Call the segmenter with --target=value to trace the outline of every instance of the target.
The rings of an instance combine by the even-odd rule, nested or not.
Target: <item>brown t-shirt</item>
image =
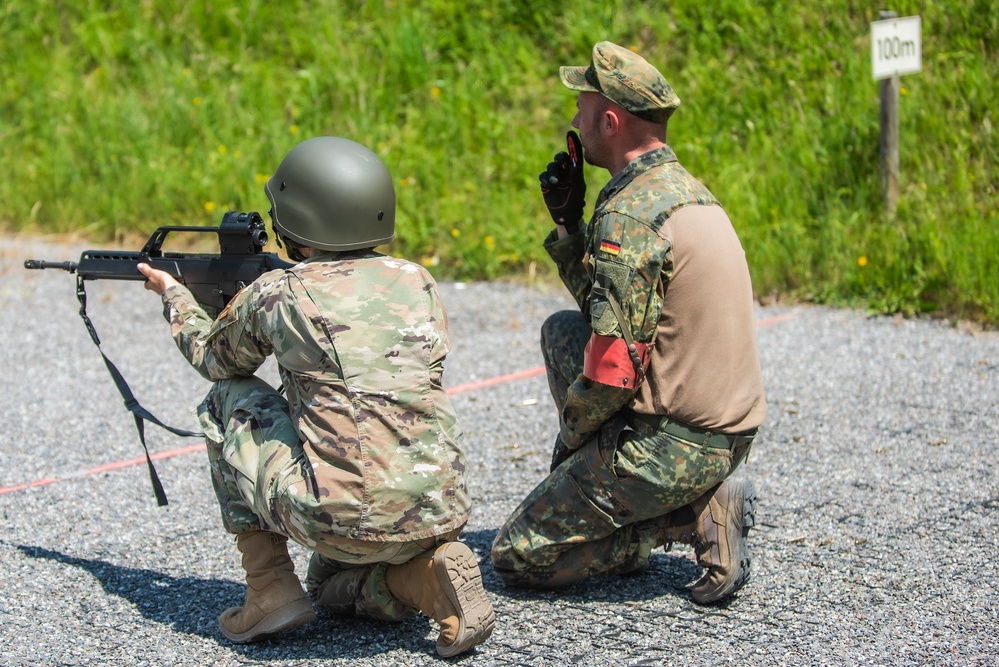
[[[657,333],[646,380],[631,406],[638,413],[666,415],[694,426],[724,433],[738,433],[757,428],[762,422],[766,410],[755,332],[752,287],[744,251],[727,215],[721,206],[697,206],[679,208],[665,221],[658,234],[672,245],[673,273],[667,285]]]

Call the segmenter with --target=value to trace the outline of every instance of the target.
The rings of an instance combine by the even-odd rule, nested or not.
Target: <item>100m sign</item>
[[[921,71],[921,24],[919,15],[914,17],[894,18],[871,23],[872,71],[875,80],[903,74]]]
[[[886,60],[910,58],[918,54],[916,41],[912,40],[904,40],[897,36],[877,40],[876,46],[879,59]]]

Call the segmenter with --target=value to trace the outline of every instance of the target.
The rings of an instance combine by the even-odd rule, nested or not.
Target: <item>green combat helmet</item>
[[[345,251],[370,248],[390,242],[394,238],[395,200],[394,182],[387,168],[377,155],[365,147],[348,139],[328,136],[309,139],[295,146],[285,157],[275,173],[266,183],[265,190],[272,207],[271,215],[276,232],[294,243],[328,251]]]

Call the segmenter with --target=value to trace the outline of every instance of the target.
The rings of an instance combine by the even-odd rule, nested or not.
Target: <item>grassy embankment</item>
[[[58,2],[15,0],[0,7],[0,156],[0,229],[76,235],[107,245],[147,234],[160,224],[217,224],[226,209],[267,210],[261,185],[293,143],[320,133],[348,136],[377,150],[398,180],[398,239],[389,250],[426,263],[441,278],[500,278],[550,269],[539,243],[548,226],[535,178],[560,145],[574,111],[574,96],[557,81],[558,64],[585,64],[593,42],[606,38],[636,49],[661,68],[684,102],[670,124],[670,138],[682,162],[712,189],[729,211],[747,249],[759,298],[789,298],[907,313],[927,312],[999,323],[999,142],[994,109],[999,75],[999,4],[994,0],[962,3],[900,2],[891,7],[903,16],[921,14],[924,72],[901,78],[901,200],[894,220],[884,217],[878,178],[878,85],[870,77],[870,27],[877,9],[844,0],[768,3],[678,1],[670,3],[593,2],[383,1],[310,3]],[[589,169],[590,204],[608,175]]]

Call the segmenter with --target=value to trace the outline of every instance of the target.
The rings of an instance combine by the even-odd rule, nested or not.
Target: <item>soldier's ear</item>
[[[610,107],[605,110],[602,116],[600,128],[603,133],[609,136],[614,136],[621,130],[622,124],[622,117],[621,112],[617,109]]]

